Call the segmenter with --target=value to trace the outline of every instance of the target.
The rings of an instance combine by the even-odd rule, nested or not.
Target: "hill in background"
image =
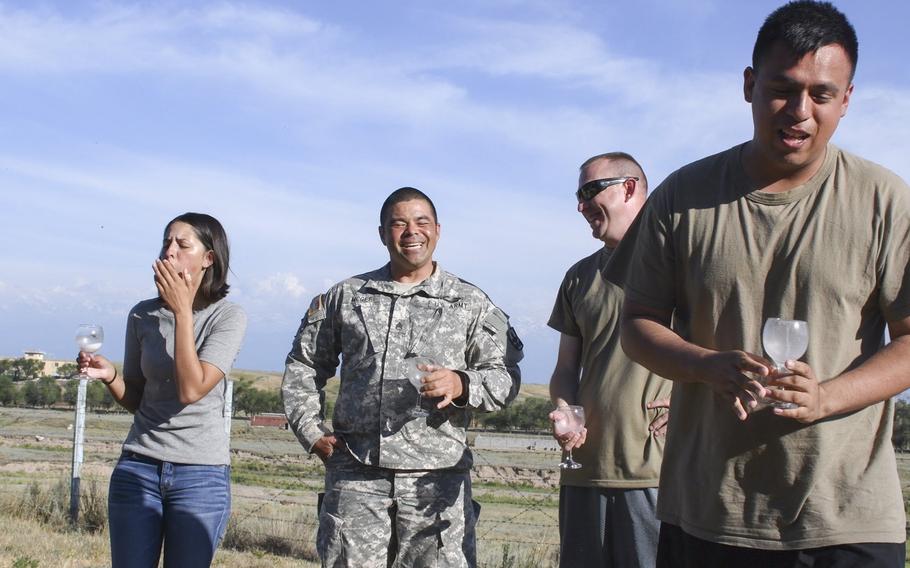
[[[249,383],[254,387],[265,391],[276,392],[280,389],[282,378],[282,373],[234,369],[230,375],[232,379]],[[516,403],[527,399],[542,399],[549,400],[549,389],[547,384],[522,383]],[[332,378],[327,383],[325,389],[327,400],[334,401],[337,396],[340,381],[336,378]]]

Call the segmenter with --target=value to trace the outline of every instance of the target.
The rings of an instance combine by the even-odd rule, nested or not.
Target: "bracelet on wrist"
[[[112,384],[116,379],[118,375],[116,367],[114,369],[115,372],[113,378],[109,381],[99,380],[106,386],[108,386]]]

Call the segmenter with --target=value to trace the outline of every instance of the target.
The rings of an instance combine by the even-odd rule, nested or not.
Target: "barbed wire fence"
[[[558,495],[558,454],[547,452],[553,464],[552,470],[543,476],[533,468],[516,468],[504,465],[490,458],[497,450],[474,451],[475,462],[473,471],[474,497],[483,507],[475,530],[478,544],[478,559],[481,566],[556,566],[559,546],[557,511]],[[309,476],[262,495],[244,495],[242,475],[234,487],[235,508],[224,546],[239,549],[265,548],[270,552],[316,561],[315,545],[318,522],[316,495],[322,489],[323,469],[318,459],[304,454],[290,455],[284,445],[280,446],[267,436],[257,437],[260,457],[289,472],[301,471],[304,463],[309,471]],[[267,431],[269,427],[256,427],[259,432]],[[544,451],[527,448],[529,452]]]
[[[316,563],[315,544],[318,525],[317,495],[323,488],[324,468],[317,458],[307,455],[291,432],[268,427],[253,427],[247,419],[232,420],[232,516],[223,547],[238,550],[259,551],[287,556]],[[498,450],[489,439],[504,436],[489,431],[470,434],[471,442],[483,435],[488,443],[474,445],[473,496],[483,506],[476,528],[479,566],[492,567],[555,566],[558,553],[558,452],[513,443]],[[46,476],[26,475],[14,484],[0,484],[0,493],[5,495],[23,491],[26,484],[38,482],[50,485],[69,473],[73,413],[62,409],[37,412],[23,409],[0,420],[0,435],[5,446],[25,448],[24,460],[56,460]],[[130,416],[117,413],[89,413],[86,424],[83,472],[104,500],[110,471],[116,462],[122,440],[129,426]]]

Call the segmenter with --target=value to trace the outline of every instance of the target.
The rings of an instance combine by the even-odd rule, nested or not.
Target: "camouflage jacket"
[[[393,469],[434,469],[471,465],[465,437],[472,410],[491,411],[505,407],[517,394],[521,380],[517,364],[522,357],[522,346],[506,315],[478,288],[442,270],[437,263],[433,276],[405,291],[391,279],[390,266],[342,281],[315,299],[302,322],[287,360],[281,392],[289,422],[303,446],[309,450],[329,430],[324,423],[324,386],[334,375],[341,356],[339,393],[332,418],[332,431],[343,439],[352,455],[364,464]],[[438,400],[423,400],[423,407],[432,411],[427,418],[412,418],[409,413],[419,399],[417,390],[405,378],[406,356],[430,356],[441,366],[464,373],[467,378],[467,402],[463,407],[452,404],[441,410],[434,409]]]

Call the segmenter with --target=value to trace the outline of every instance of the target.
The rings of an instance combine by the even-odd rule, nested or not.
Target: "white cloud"
[[[910,163],[906,158],[906,150],[907,140],[910,135],[910,90],[903,90],[893,87],[857,84],[847,114],[841,121],[835,141],[847,149],[879,163],[896,172],[906,181],[910,182]]]
[[[467,68],[493,75],[514,75],[527,76],[570,82],[558,85],[563,88],[598,86],[616,90],[623,94],[635,93],[639,96],[647,92],[638,88],[642,76],[654,76],[657,66],[653,61],[635,57],[623,57],[612,53],[602,37],[576,25],[561,23],[514,22],[503,20],[463,20],[458,21],[465,41],[442,46],[438,55],[423,60],[423,66],[431,69],[450,66]]]
[[[260,281],[256,285],[256,294],[260,296],[265,296],[282,297],[289,296],[296,299],[304,295],[308,291],[302,284],[300,278],[293,274],[287,273],[276,273]]]
[[[183,21],[190,22],[201,22],[207,24],[198,27],[231,30],[240,29],[266,38],[270,41],[277,39],[295,38],[331,30],[331,26],[302,16],[298,13],[270,8],[253,9],[249,6],[230,4],[220,4],[201,10],[201,14],[196,11],[183,12],[188,16]]]
[[[306,116],[304,136],[323,139],[330,147],[342,141],[336,137],[364,121],[401,128],[419,144],[427,140],[430,149],[444,143],[464,145],[479,137],[493,146],[496,140],[534,154],[562,154],[576,162],[580,151],[600,151],[604,144],[647,147],[655,130],[660,128],[670,156],[682,146],[692,149],[692,132],[710,132],[711,127],[730,124],[739,109],[728,96],[737,86],[714,89],[714,84],[727,86],[727,78],[668,73],[652,61],[616,56],[599,36],[573,25],[457,19],[451,32],[459,39],[430,47],[419,59],[408,53],[370,51],[340,40],[338,30],[301,16],[252,6],[217,5],[193,10],[170,12],[152,9],[105,7],[80,20],[4,12],[0,27],[16,32],[0,42],[0,65],[17,68],[18,53],[28,60],[27,72],[161,73],[182,75],[191,82],[206,80],[240,86],[276,98],[288,116]],[[495,77],[520,76],[534,80],[533,88],[555,89],[566,96],[556,105],[545,105],[533,97],[496,102],[448,77],[451,69],[468,68]],[[574,101],[579,92],[598,93],[603,102],[585,106]],[[290,38],[282,26],[286,19],[290,29],[301,31]],[[157,171],[150,162],[144,171]],[[698,135],[695,143],[709,139]]]
[[[114,285],[100,285],[96,280],[74,279],[65,284],[55,283],[34,284],[29,286],[15,285],[0,285],[0,307],[5,310],[27,310],[34,315],[53,315],[60,312],[73,313],[102,313],[108,315],[122,315],[124,319],[130,307],[144,295],[148,295],[148,290],[127,289]]]
[[[353,111],[349,119],[366,112],[423,119],[460,96],[462,91],[443,80],[407,74],[392,61],[381,61],[381,53],[350,54],[335,28],[290,12],[247,5],[217,4],[196,9],[168,10],[148,6],[123,7],[105,4],[81,19],[67,18],[54,12],[37,13],[0,10],[0,69],[23,74],[117,74],[162,73],[179,76],[196,84],[204,80],[224,84],[239,85],[290,101],[314,103],[332,109]]]
[[[106,3],[93,5],[82,15],[65,15],[50,9],[26,11],[0,8],[0,67],[25,73],[46,72],[61,73],[90,71],[99,72],[135,71],[149,68],[198,69],[196,63],[216,62],[224,49],[249,42],[268,44],[291,38],[298,42],[314,35],[332,36],[332,28],[293,12],[250,6],[246,7],[223,3],[191,9],[170,9],[152,4],[131,6]]]

